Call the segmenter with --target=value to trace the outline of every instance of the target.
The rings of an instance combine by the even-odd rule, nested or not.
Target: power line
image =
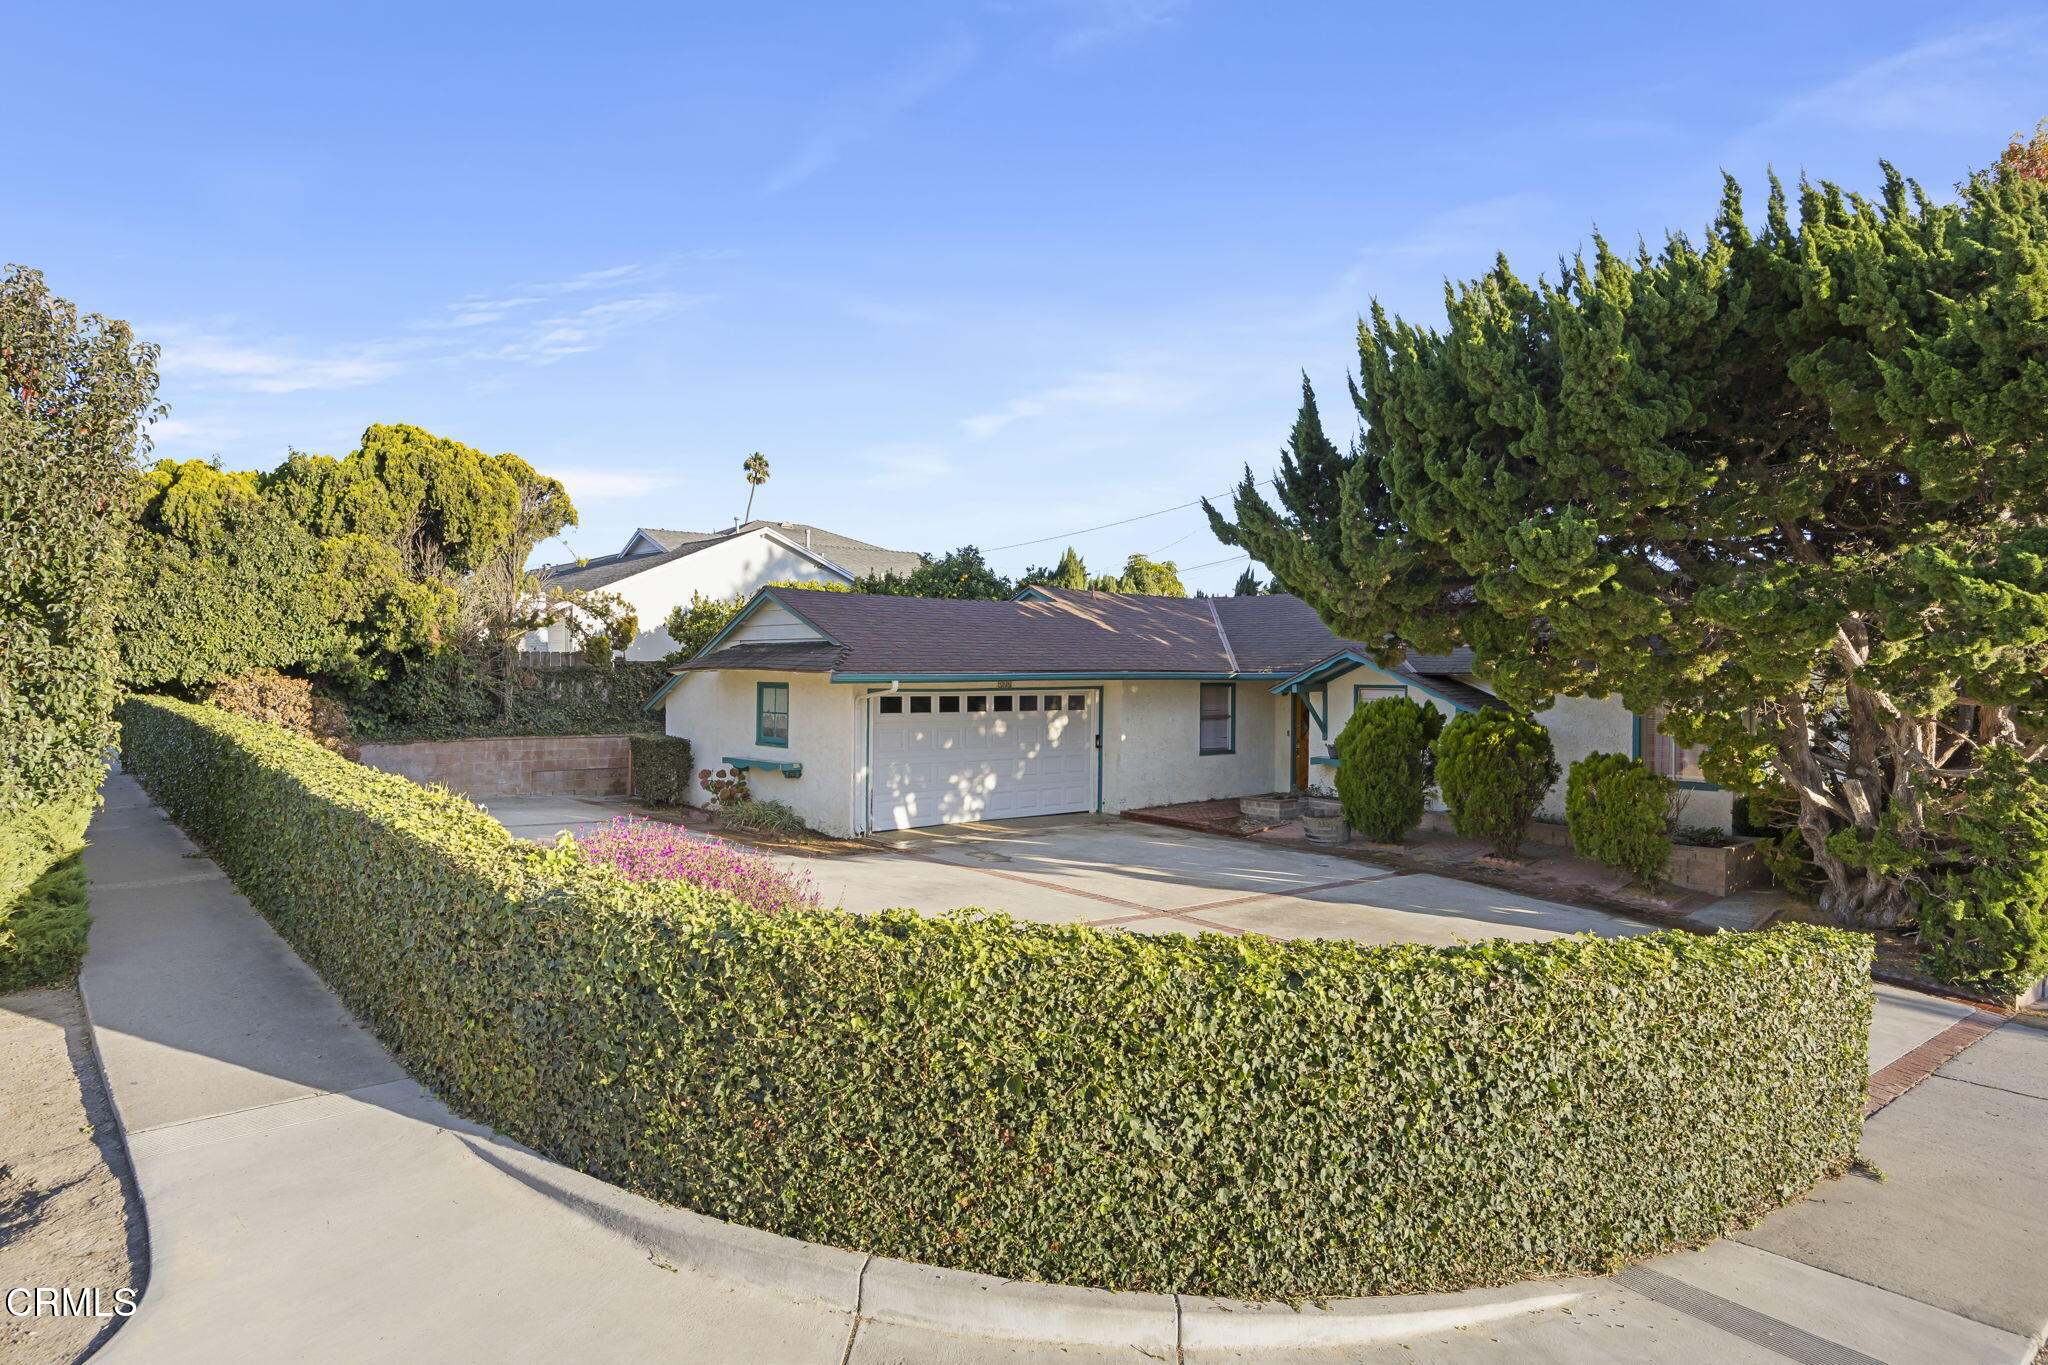
[[[1072,538],[1197,506],[1204,501],[1220,500],[1235,493],[1235,489],[1228,492],[1162,509],[1082,529],[989,548],[985,553],[997,553],[1003,551]],[[1276,479],[1270,478],[1259,482],[1258,486],[1269,486],[1275,483]]]

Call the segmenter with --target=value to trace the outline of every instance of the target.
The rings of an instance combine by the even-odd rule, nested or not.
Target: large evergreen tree
[[[1989,746],[2041,764],[2048,725],[2048,184],[2006,169],[1973,176],[1954,202],[1934,202],[1889,169],[1875,202],[1825,183],[1803,184],[1793,202],[1774,181],[1762,225],[1749,224],[1732,180],[1707,232],[1623,256],[1599,240],[1554,280],[1524,281],[1506,264],[1449,292],[1443,331],[1373,312],[1360,329],[1360,445],[1337,481],[1338,507],[1292,495],[1267,504],[1248,475],[1228,519],[1210,510],[1217,535],[1252,552],[1347,638],[1386,641],[1386,656],[1471,644],[1482,676],[1513,703],[1542,706],[1552,695],[1618,695],[1638,714],[1669,706],[1665,728],[1682,743],[1709,743],[1708,774],[1736,788],[1776,790],[1797,804],[1798,829],[1822,876],[1821,904],[1846,924],[1894,924],[1973,856],[1966,841],[1942,834],[1974,756]]]

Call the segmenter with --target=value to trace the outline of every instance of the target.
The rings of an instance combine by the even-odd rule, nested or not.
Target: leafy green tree
[[[1006,600],[1015,595],[1015,586],[988,566],[978,548],[968,545],[938,557],[924,556],[924,563],[905,577],[892,573],[860,578],[853,591],[872,594],[998,600]]]
[[[319,543],[259,491],[254,475],[225,472],[208,463],[163,461],[138,478],[137,519],[129,547],[129,589],[117,620],[123,682],[132,689],[186,691],[256,669],[318,669],[344,651],[332,604],[339,591],[324,575]]]
[[[1996,995],[2011,996],[2048,973],[2048,764],[2027,761],[2009,747],[1986,751],[1979,766],[1965,781],[1966,800],[1948,817],[1943,831],[1954,853],[1929,863],[1916,886],[1915,920],[1931,968],[1941,980]]]
[[[1576,854],[1628,873],[1646,885],[1656,885],[1667,870],[1671,849],[1673,780],[1624,755],[1595,752],[1575,762],[1568,773],[1566,806],[1567,822]]]
[[[1249,565],[1237,578],[1230,595],[1242,597],[1260,595],[1270,590],[1270,584],[1263,587],[1255,571]]]
[[[1116,592],[1123,591],[1122,580],[1114,575],[1095,575],[1088,578],[1086,584],[1087,590],[1101,592]]]
[[[1318,554],[1335,555],[1341,550],[1343,527],[1341,481],[1354,459],[1339,450],[1326,435],[1312,386],[1305,372],[1302,377],[1302,402],[1274,482],[1275,494],[1290,517],[1304,530]]]
[[[1333,746],[1339,763],[1335,785],[1346,821],[1371,841],[1395,845],[1421,821],[1430,780],[1430,747],[1445,724],[1441,711],[1396,695],[1356,707]]]
[[[1176,565],[1171,561],[1156,562],[1141,554],[1132,554],[1127,561],[1116,590],[1128,593],[1185,597],[1189,594],[1178,577]]]
[[[1529,820],[1561,774],[1548,730],[1528,716],[1499,709],[1464,712],[1450,721],[1436,742],[1434,774],[1456,835],[1487,841],[1498,856],[1511,857],[1517,852]]]
[[[1090,583],[1083,560],[1072,547],[1067,547],[1056,565],[1051,567],[1037,566],[1028,569],[1014,584],[1017,590],[1036,584],[1065,589],[1084,590]]]
[[[1217,535],[1252,552],[1345,638],[1388,641],[1386,656],[1471,645],[1479,675],[1512,704],[1536,708],[1556,695],[1618,696],[1638,715],[1669,706],[1663,728],[1682,744],[1707,744],[1707,775],[1745,792],[1779,781],[1799,800],[1798,828],[1821,876],[1820,904],[1843,924],[1896,925],[1915,907],[1919,857],[1949,851],[1940,817],[1968,800],[1953,756],[1989,746],[2040,759],[2048,705],[2048,184],[2009,169],[1973,175],[1952,203],[1935,202],[1889,169],[1875,201],[1824,183],[1802,185],[1794,201],[1774,181],[1762,224],[1749,223],[1733,181],[1706,232],[1624,256],[1599,239],[1554,279],[1524,280],[1505,263],[1450,292],[1440,332],[1373,311],[1360,332],[1359,445],[1336,481],[1339,503],[1261,498],[1248,472],[1229,519],[1210,511]]]
[[[157,404],[156,347],[137,342],[126,323],[80,312],[50,292],[40,273],[14,265],[0,276],[0,824],[32,805],[86,799],[99,780],[114,732],[110,716],[118,691],[114,619],[125,578],[122,561],[136,455],[148,449],[147,423],[163,411]],[[0,910],[14,888],[0,884]]]

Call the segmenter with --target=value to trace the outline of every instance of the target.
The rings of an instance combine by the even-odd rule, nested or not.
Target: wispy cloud
[[[666,318],[703,302],[705,297],[672,292],[658,292],[609,300],[572,311],[525,319],[504,342],[476,352],[482,357],[545,365],[563,357],[599,349],[615,333]]]
[[[961,419],[960,426],[971,439],[985,439],[1016,423],[1070,409],[1117,410],[1163,410],[1179,406],[1190,396],[1188,382],[1156,369],[1135,367],[1081,373],[1068,382],[1012,400],[998,409]]]
[[[1991,144],[2013,130],[2016,120],[2030,123],[2038,114],[2041,69],[2048,63],[2048,19],[2033,16],[1971,26],[1921,42],[1849,72],[1785,102],[1737,141],[1743,159],[1784,151],[1784,134],[1818,127],[1915,135],[1964,133],[1983,138],[1992,155],[1998,149]]]
[[[195,325],[171,323],[151,325],[144,333],[163,345],[162,367],[167,379],[212,384],[263,394],[350,388],[387,378],[401,369],[407,345],[384,341],[321,347],[293,339],[253,339],[235,336],[226,324]]]
[[[871,486],[910,487],[933,483],[951,474],[954,468],[952,457],[941,447],[934,445],[908,443],[875,448],[866,452],[864,458],[870,472],[866,480]]]
[[[575,502],[579,504],[624,500],[642,497],[674,486],[681,481],[676,475],[644,471],[548,466],[542,471],[562,482]]]
[[[1104,46],[1166,27],[1175,22],[1186,8],[1186,0],[1066,0],[1062,7],[1074,16],[1075,26],[1058,40],[1059,49],[1072,52]]]
[[[520,285],[496,295],[479,295],[449,306],[445,316],[415,322],[384,337],[320,344],[298,338],[261,335],[233,318],[147,324],[142,333],[163,344],[162,366],[167,380],[198,387],[269,395],[354,388],[386,380],[413,366],[491,362],[539,366],[600,348],[618,334],[665,319],[704,302],[710,296],[647,286],[663,279],[664,267],[633,264],[595,270],[546,283]]]
[[[852,145],[873,137],[894,120],[960,78],[979,54],[978,43],[960,34],[922,52],[905,65],[878,80],[847,91],[829,104],[814,132],[796,152],[770,175],[765,189],[773,194],[789,189],[834,164]]]

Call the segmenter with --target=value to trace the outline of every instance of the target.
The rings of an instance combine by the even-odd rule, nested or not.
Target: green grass
[[[32,809],[0,823],[0,992],[64,984],[74,979],[83,956],[89,922],[86,880],[79,854],[91,803],[82,801]]]

